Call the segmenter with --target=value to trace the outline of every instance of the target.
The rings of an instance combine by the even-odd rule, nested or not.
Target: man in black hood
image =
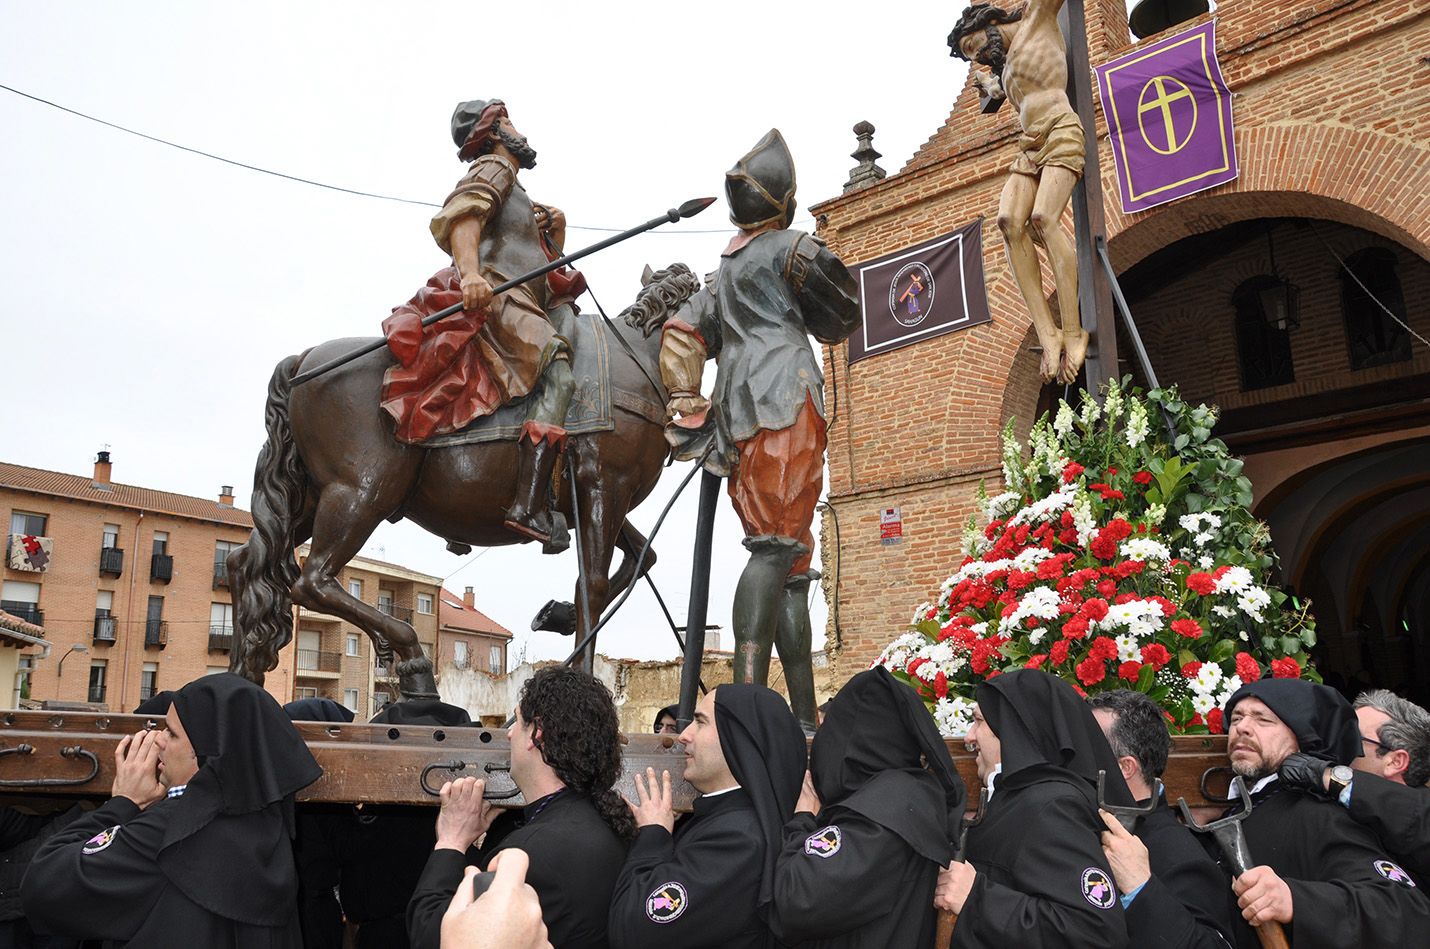
[[[1243,685],[1225,707],[1230,765],[1251,787],[1253,808],[1242,823],[1250,856],[1259,864],[1232,882],[1244,920],[1252,925],[1281,922],[1292,945],[1299,947],[1399,947],[1421,944],[1430,929],[1430,901],[1407,872],[1391,860],[1376,837],[1336,803],[1288,789],[1276,774],[1287,756],[1300,751],[1346,766],[1361,753],[1360,734],[1352,707],[1336,690],[1300,679],[1265,679]],[[1249,948],[1258,944],[1249,927],[1239,927],[1238,944]]]
[[[47,930],[137,946],[261,947],[268,949],[297,949],[301,946],[296,905],[297,882],[292,853],[293,793],[318,779],[322,772],[277,702],[256,684],[229,673],[201,677],[178,691],[167,714],[167,731],[141,732],[122,740],[116,750],[115,797],[47,841],[33,860],[22,889],[30,920]]]
[[[1096,808],[1098,771],[1105,772],[1108,804],[1133,803],[1115,758],[1088,705],[1067,682],[1038,670],[1017,670],[979,684],[974,724],[965,741],[976,750],[979,776],[992,792],[984,820],[969,832],[964,863],[954,862],[940,874],[934,905],[959,914],[951,949],[1018,946],[1022,949],[1086,947],[1120,949],[1129,945],[1123,911],[1099,838],[1104,826]]]
[[[965,808],[966,789],[926,707],[916,692],[880,666],[854,676],[830,703],[811,747],[810,772],[794,818],[787,823],[776,875],[774,928],[784,943],[822,949],[840,947],[931,946],[936,929],[933,893],[939,869],[948,863]]]
[[[806,747],[802,730],[784,699],[767,687],[749,684],[726,684],[707,693],[679,740],[686,749],[685,777],[699,792],[692,814],[675,827],[669,772],[663,774],[659,787],[653,769],[648,769],[647,782],[635,777],[639,804],[631,804],[640,829],[613,892],[608,933],[612,949],[772,949],[777,945],[769,928],[781,829],[792,814],[806,764]]]

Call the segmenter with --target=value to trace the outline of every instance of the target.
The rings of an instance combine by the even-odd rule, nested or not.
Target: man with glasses
[[[1337,765],[1323,758],[1304,754],[1291,755],[1281,767],[1282,780],[1301,791],[1337,801],[1348,809],[1352,817],[1375,832],[1389,851],[1421,882],[1430,884],[1430,792],[1425,786],[1430,777],[1430,712],[1385,689],[1363,693],[1354,704],[1359,727],[1362,755],[1354,759],[1351,766]]]

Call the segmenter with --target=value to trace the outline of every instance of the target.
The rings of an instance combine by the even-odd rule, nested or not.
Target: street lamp
[[[89,652],[89,646],[84,644],[74,644],[61,658],[57,666],[57,678],[62,676],[63,665],[64,661],[71,653],[76,652],[85,653]]]

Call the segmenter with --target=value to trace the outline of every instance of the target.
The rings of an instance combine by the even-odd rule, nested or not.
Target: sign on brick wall
[[[1123,213],[1138,212],[1230,182],[1238,176],[1230,92],[1223,79],[1216,56],[1215,23],[1207,23],[1129,53],[1096,68],[1103,109],[1107,117]]]
[[[853,268],[859,282],[863,324],[848,340],[848,358],[850,363],[948,333],[991,321],[984,285],[980,218],[957,230],[906,249],[889,254]]]

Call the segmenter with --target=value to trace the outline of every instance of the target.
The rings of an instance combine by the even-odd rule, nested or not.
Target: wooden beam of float
[[[325,775],[298,794],[299,802],[436,804],[436,798],[422,788],[424,778],[433,790],[453,776],[485,777],[496,806],[516,807],[525,804],[507,772],[511,756],[504,732],[490,728],[295,722],[296,726]],[[162,718],[123,714],[19,711],[0,713],[0,794],[107,797],[114,777],[113,751],[121,738],[144,728],[162,726]],[[1194,806],[1213,806],[1225,792],[1227,777],[1214,774],[1206,782],[1212,798],[1202,794],[1204,773],[1226,767],[1225,737],[1175,737],[1164,781],[1169,802],[1183,796]],[[629,737],[624,749],[624,771],[617,789],[634,800],[633,774],[649,767],[673,774],[677,810],[688,811],[695,792],[683,779],[684,755],[672,736],[638,735]],[[958,739],[947,744],[973,801],[977,800],[978,781],[973,757]]]

